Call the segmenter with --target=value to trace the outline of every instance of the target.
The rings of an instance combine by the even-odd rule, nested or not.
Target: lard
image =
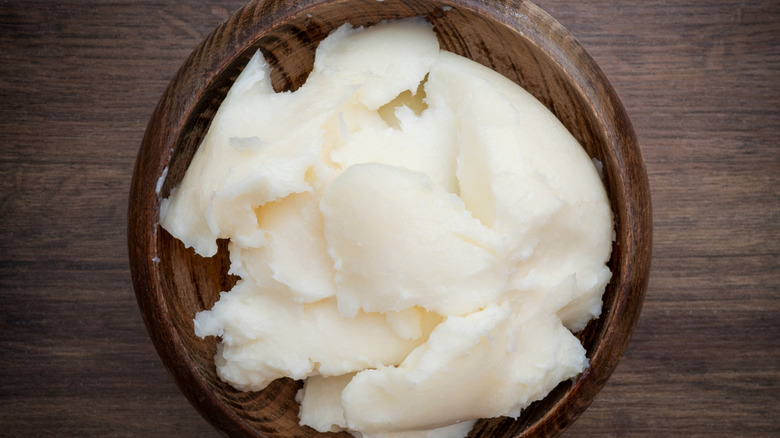
[[[252,58],[227,95],[179,187],[161,205],[161,226],[204,257],[217,253],[216,239],[230,239],[230,272],[241,278],[211,309],[195,315],[196,335],[220,337],[215,363],[220,377],[239,390],[261,390],[276,378],[306,379],[299,394],[301,423],[322,432],[346,430],[358,436],[396,438],[465,436],[479,417],[518,416],[523,408],[544,396],[561,381],[575,377],[588,365],[584,349],[572,333],[600,314],[601,296],[611,274],[607,267],[612,241],[612,217],[605,191],[593,163],[574,138],[544,106],[516,84],[480,64],[441,50],[432,27],[421,20],[400,20],[365,29],[342,26],[319,45],[313,70],[304,85],[294,92],[274,93],[265,61],[259,53]]]

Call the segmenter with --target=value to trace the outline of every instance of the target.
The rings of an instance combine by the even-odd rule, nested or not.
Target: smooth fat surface
[[[220,337],[215,363],[221,378],[240,390],[260,390],[279,376],[306,380],[299,394],[301,423],[322,432],[348,431],[364,438],[464,438],[479,417],[518,416],[523,408],[587,367],[585,351],[571,331],[580,329],[601,312],[601,296],[611,275],[606,263],[610,257],[613,225],[606,193],[590,158],[554,115],[522,88],[484,66],[439,49],[431,24],[416,19],[387,22],[365,30],[342,26],[320,44],[308,82],[294,92],[276,93],[271,89],[268,65],[255,54],[228,94],[181,183],[161,205],[161,226],[203,256],[214,255],[218,238],[230,238],[231,273],[242,279],[210,309],[195,316],[196,335]]]
[[[198,336],[221,336],[220,348],[217,357],[219,376],[240,390],[260,390],[273,380],[282,377],[301,379],[317,374],[331,376],[398,363],[424,340],[420,337],[413,339],[399,335],[383,314],[361,312],[352,318],[345,318],[339,313],[334,299],[328,299],[309,304],[300,304],[285,296],[273,294],[258,294],[255,286],[242,280],[229,293],[225,293],[210,311],[199,313],[195,319],[195,331]],[[417,319],[417,332],[423,332],[423,320]]]
[[[433,185],[427,175],[402,168],[372,163],[351,166],[330,185],[323,195],[320,206],[325,222],[325,235],[333,258],[340,267],[335,277],[339,307],[343,314],[350,316],[360,309],[368,311],[399,311],[416,306],[444,315],[471,313],[488,304],[499,300],[507,281],[500,237],[473,217],[458,197]]]
[[[511,271],[512,287],[525,294],[545,293],[570,275],[575,274],[576,284],[561,310],[565,325],[573,330],[581,330],[589,320],[600,314],[602,292],[611,275],[605,265],[610,256],[613,225],[607,197],[597,172],[590,159],[574,138],[542,104],[527,92],[496,72],[448,52],[443,52],[430,74],[426,87],[429,95],[441,96],[456,112],[460,148],[457,170],[461,199],[477,218],[508,237],[511,249],[507,261]],[[447,90],[462,90],[456,94]]]
[[[587,364],[582,347],[574,336],[551,313],[541,313],[525,319],[514,317],[509,307],[492,306],[464,317],[452,316],[435,329],[426,343],[416,349],[398,366],[381,367],[358,373],[343,390],[342,401],[349,428],[368,432],[422,430],[445,426],[464,418],[494,417],[496,411],[509,416],[517,416],[522,408],[545,395],[559,383],[579,373]]]

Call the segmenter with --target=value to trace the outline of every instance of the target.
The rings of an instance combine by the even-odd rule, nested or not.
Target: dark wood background
[[[125,234],[128,191],[134,160],[147,122],[164,88],[191,49],[243,2],[207,0],[151,1],[5,1],[0,2],[0,436],[217,436],[177,390],[154,351],[137,308],[129,274]],[[611,80],[632,118],[646,161],[654,204],[654,252],[652,272],[642,317],[627,352],[607,386],[565,436],[703,436],[780,436],[780,65],[780,1],[599,1],[537,0],[538,4],[567,27],[593,56]]]

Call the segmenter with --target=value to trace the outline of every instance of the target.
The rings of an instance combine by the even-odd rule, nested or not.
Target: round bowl
[[[213,116],[234,80],[255,51],[260,48],[273,69],[272,78],[277,91],[299,88],[312,66],[315,47],[330,32],[345,22],[366,27],[387,19],[422,16],[432,23],[443,48],[482,63],[523,86],[551,110],[575,136],[591,156],[603,162],[603,177],[615,216],[616,238],[609,266],[614,274],[604,294],[602,315],[578,334],[590,360],[590,367],[575,380],[563,382],[545,398],[526,408],[518,419],[502,418],[479,420],[469,436],[511,437],[554,436],[560,433],[586,409],[615,368],[626,347],[640,313],[648,277],[651,248],[651,215],[649,190],[643,160],[631,124],[618,97],[595,62],[561,25],[529,1],[515,0],[303,0],[251,1],[208,36],[184,63],[161,98],[146,131],[135,166],[129,202],[128,239],[133,281],[139,306],[154,345],[171,375],[188,399],[217,430],[230,436],[305,437],[318,433],[298,424],[296,394],[302,383],[282,378],[260,392],[239,392],[217,378],[213,360],[217,341],[195,337],[193,326],[194,313],[212,307],[220,291],[230,289],[236,280],[228,275],[229,261],[225,243],[215,258],[200,258],[158,226],[160,199],[179,183]]]

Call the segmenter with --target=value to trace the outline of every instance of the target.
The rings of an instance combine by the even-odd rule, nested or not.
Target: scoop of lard
[[[277,377],[306,380],[298,395],[301,423],[322,432],[346,431],[367,438],[464,437],[478,418],[519,415],[523,408],[588,367],[585,350],[570,330],[580,330],[601,311],[601,296],[611,274],[608,268],[613,232],[612,217],[604,187],[590,158],[555,116],[521,87],[480,64],[441,50],[430,24],[414,19],[387,22],[367,29],[342,26],[319,45],[311,75],[296,92],[275,93],[271,87],[269,69],[259,52],[252,58],[227,95],[180,185],[161,204],[161,226],[203,256],[215,255],[219,238],[230,239],[231,272],[242,279],[210,309],[195,315],[195,334],[221,338],[215,360],[219,377],[240,390],[261,390]]]

